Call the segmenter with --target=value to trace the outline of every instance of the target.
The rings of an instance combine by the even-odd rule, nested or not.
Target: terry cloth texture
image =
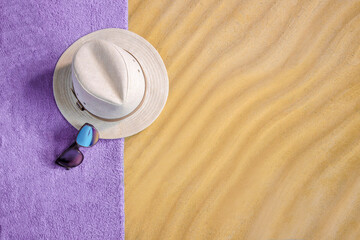
[[[109,0],[103,1],[75,0],[1,0],[0,5],[0,181],[0,239],[5,240],[14,239],[18,240],[59,239],[124,239],[124,196],[123,173],[123,154],[124,140],[100,140],[93,148],[81,148],[85,156],[83,164],[78,167],[68,171],[54,164],[56,157],[74,141],[77,131],[62,116],[57,108],[53,95],[52,78],[55,65],[62,52],[78,38],[93,31],[109,27],[127,28],[127,0]]]

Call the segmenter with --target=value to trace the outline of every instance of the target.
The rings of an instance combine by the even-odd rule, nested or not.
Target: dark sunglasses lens
[[[75,167],[81,164],[83,160],[83,155],[78,149],[70,148],[63,152],[56,161],[56,163],[63,167],[70,168]]]
[[[99,138],[99,134],[95,127],[89,124],[85,124],[79,131],[79,132],[76,139],[77,144],[83,147],[90,147],[96,144]]]

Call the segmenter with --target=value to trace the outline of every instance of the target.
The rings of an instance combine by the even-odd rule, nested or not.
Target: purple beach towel
[[[68,171],[54,164],[56,157],[74,141],[77,131],[62,116],[57,107],[53,96],[52,79],[56,62],[65,49],[81,36],[100,29],[113,27],[120,28],[127,28],[127,0],[92,1],[86,0],[64,0],[60,1],[50,0],[1,0],[0,5],[0,155],[0,240],[14,239],[18,240],[59,239],[124,239],[124,196],[123,173],[123,154],[124,140],[100,140],[94,147],[82,150],[85,156],[83,164],[78,167]]]

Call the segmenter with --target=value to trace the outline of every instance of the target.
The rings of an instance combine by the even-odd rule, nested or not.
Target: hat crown
[[[140,65],[132,55],[123,49],[112,43],[104,40],[97,39],[86,42],[80,47],[74,56],[72,64],[73,85],[78,98],[87,110],[100,117],[112,119],[124,117],[135,109],[140,103],[144,95],[145,89],[145,79]]]
[[[127,94],[128,86],[128,72],[122,51],[125,51],[113,44],[102,40],[94,40],[84,44],[78,51],[74,57],[73,66],[74,71],[77,78],[85,89],[97,97],[114,104],[123,104]]]

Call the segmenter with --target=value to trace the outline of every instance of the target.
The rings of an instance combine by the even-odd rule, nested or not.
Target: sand
[[[165,240],[285,239],[360,239],[360,48],[360,1],[345,0],[319,1],[250,1],[228,0],[187,1],[175,0],[152,1],[130,0],[129,5],[129,29],[143,36],[158,49],[167,67],[170,80],[170,91],[167,105],[158,119],[146,130],[125,140],[125,210],[127,239]]]

